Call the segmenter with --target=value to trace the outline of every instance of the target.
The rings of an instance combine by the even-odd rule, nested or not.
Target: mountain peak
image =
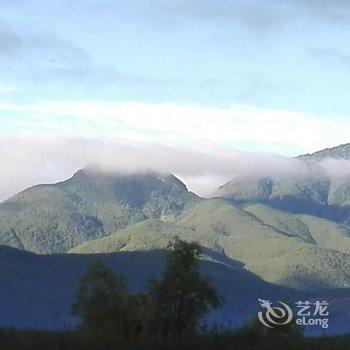
[[[123,187],[138,189],[144,192],[156,190],[159,187],[173,187],[180,191],[188,192],[187,186],[173,174],[156,172],[152,170],[133,172],[126,172],[103,169],[91,166],[88,166],[77,171],[72,178],[62,183],[63,185],[77,183],[94,188],[98,186],[100,190],[104,188],[108,191],[110,191],[112,187],[117,187],[117,191],[125,190]]]
[[[176,216],[186,207],[197,202],[199,198],[194,194],[188,191],[185,185],[172,174],[161,174],[153,172],[144,172],[129,174],[93,169],[89,167],[77,171],[70,179],[56,184],[37,186],[26,190],[0,204],[0,243],[40,253],[64,252],[87,240],[99,238],[108,235],[133,223],[142,221],[146,219]]]
[[[273,181],[271,179],[262,177],[236,177],[218,188],[212,195],[211,197],[231,198],[235,198],[237,200],[249,200],[247,201],[256,200],[267,199],[271,194],[273,185]]]

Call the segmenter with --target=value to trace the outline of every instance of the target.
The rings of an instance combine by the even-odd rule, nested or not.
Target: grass
[[[81,331],[53,331],[0,329],[0,349],[13,350],[97,350],[101,349],[109,350],[146,350],[150,349],[155,350],[194,350],[198,349],[203,350],[268,350],[273,349],[296,350],[345,350],[350,348],[350,336],[323,338],[305,338],[285,339],[273,336],[262,338],[251,336],[244,332],[237,332],[217,331],[207,332],[196,336],[177,338],[170,338],[166,339],[156,336],[145,336],[129,339],[125,339],[117,335],[101,333]]]

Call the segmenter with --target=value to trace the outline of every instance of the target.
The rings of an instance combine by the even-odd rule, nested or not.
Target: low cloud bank
[[[1,161],[0,182],[0,200],[3,200],[28,187],[41,183],[51,183],[63,180],[69,177],[77,170],[89,164],[94,165],[106,171],[129,173],[150,171],[174,173],[187,185],[189,189],[203,196],[207,195],[220,185],[236,176],[262,176],[274,178],[297,176],[319,175],[320,171],[333,176],[350,176],[350,161],[340,160],[326,160],[315,170],[301,161],[293,158],[287,158],[271,154],[265,154],[240,152],[225,148],[219,148],[208,145],[198,146],[194,148],[169,147],[157,144],[130,143],[119,139],[91,139],[76,137],[48,137],[26,136],[24,137],[3,137],[0,141],[0,157]]]

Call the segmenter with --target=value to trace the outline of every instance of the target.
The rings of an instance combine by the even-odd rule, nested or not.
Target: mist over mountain
[[[169,173],[174,174],[184,182],[190,190],[202,196],[206,196],[216,188],[235,176],[243,176],[278,177],[286,175],[300,176],[308,171],[308,166],[303,162],[297,159],[285,157],[270,153],[238,151],[234,149],[207,144],[190,147],[186,147],[175,144],[166,146],[160,143],[128,142],[122,139],[94,139],[78,137],[46,137],[33,135],[18,137],[4,137],[0,139],[0,157],[2,161],[0,176],[0,200],[6,199],[27,188],[37,184],[61,182],[72,176],[78,169],[82,169],[88,164],[92,164],[109,172],[113,171],[125,175],[141,172]],[[344,168],[343,163],[339,172]]]
[[[235,177],[214,191],[211,196],[216,197],[230,199],[237,203],[244,203],[257,202],[265,204],[281,210],[296,214],[300,214],[304,213],[331,220],[347,226],[350,226],[350,174],[349,169],[350,145],[344,145],[331,149],[325,150],[308,155],[298,157],[299,160],[306,164],[308,170],[299,174],[298,176],[290,175],[286,175],[275,177],[262,177],[258,175],[252,175],[245,177]]]

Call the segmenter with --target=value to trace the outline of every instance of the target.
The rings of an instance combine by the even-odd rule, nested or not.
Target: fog
[[[106,171],[125,173],[130,173],[152,171],[163,173],[173,173],[185,183],[190,190],[200,195],[205,196],[227,181],[237,176],[263,176],[273,178],[287,176],[306,176],[323,173],[333,176],[350,176],[350,161],[343,161],[327,160],[315,169],[296,159],[283,157],[271,154],[242,152],[226,148],[220,148],[205,144],[190,145],[186,147],[168,147],[160,144],[132,143],[117,139],[90,139],[78,137],[46,137],[24,136],[22,137],[3,137],[0,141],[1,170],[0,175],[0,200],[3,200],[28,187],[42,183],[52,183],[64,180],[73,175],[75,171],[88,165],[97,167]]]

